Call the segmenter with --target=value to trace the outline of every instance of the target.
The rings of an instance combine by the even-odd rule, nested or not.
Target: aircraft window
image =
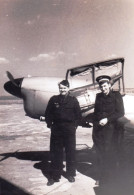
[[[122,72],[122,64],[120,63],[116,63],[116,64],[109,66],[101,66],[97,67],[97,70],[95,67],[95,77],[99,77],[98,76],[107,74],[112,77],[114,77],[121,74]]]
[[[76,75],[77,76],[83,76],[88,75],[92,73],[91,70],[88,70],[84,71]]]
[[[70,71],[70,76],[73,76],[78,75],[85,72],[90,71],[91,71],[93,70],[89,67],[78,67],[80,68],[75,68]]]
[[[68,77],[68,79],[70,83],[70,87],[71,89],[76,88],[83,87],[81,86],[89,85],[93,83],[92,76],[92,70],[91,68],[89,69],[89,68],[84,71],[79,72],[79,74],[77,71],[77,74],[73,74],[73,75],[72,77],[72,73],[71,71]]]
[[[123,89],[123,85],[122,80],[121,78],[117,80],[112,87],[112,89],[116,91],[120,91],[121,95],[122,94],[124,93]]]

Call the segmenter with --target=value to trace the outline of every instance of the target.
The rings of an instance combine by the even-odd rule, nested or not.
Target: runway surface
[[[22,195],[20,194],[29,195],[48,195],[46,194],[55,195],[124,195],[134,195],[134,132],[131,131],[125,132],[125,136],[122,159],[121,167],[119,167],[117,171],[118,173],[114,175],[112,184],[106,183],[103,188],[95,186],[95,176],[96,174],[94,166],[94,158],[95,154],[91,150],[93,144],[92,141],[92,129],[79,127],[77,130],[77,149],[76,153],[77,161],[77,168],[76,183],[69,183],[67,179],[62,175],[60,182],[48,187],[46,184],[47,182],[47,173],[49,166],[50,162],[49,153],[49,146],[50,130],[47,128],[45,123],[38,120],[32,119],[26,116],[23,110],[23,104],[17,103],[9,103],[11,104],[0,105],[0,175],[1,179],[0,184],[0,195]],[[64,163],[65,166],[65,160]]]

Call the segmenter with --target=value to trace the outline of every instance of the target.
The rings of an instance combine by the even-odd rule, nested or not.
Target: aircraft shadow
[[[4,153],[0,154],[2,157],[0,161],[0,162],[6,160],[8,158],[13,157],[22,160],[39,161],[41,162],[39,162],[34,164],[34,168],[39,169],[40,169],[45,177],[49,179],[49,175],[50,161],[50,152],[48,151],[39,151],[21,152],[17,152],[17,151],[13,153]],[[89,162],[93,164],[94,159],[94,155],[91,151],[91,149],[87,147],[86,149],[78,150],[76,150],[76,155],[77,165],[78,171],[81,170],[81,172],[83,172],[85,171],[81,169],[84,162]],[[63,176],[66,177],[64,170],[63,172]],[[65,162],[65,155],[64,153],[64,159],[63,159]],[[94,174],[93,177],[94,178],[95,178]],[[64,168],[64,165],[63,166]]]
[[[132,155],[132,152],[131,154],[123,150],[120,154],[120,165],[117,167],[110,170],[109,171],[109,176],[107,177],[103,177],[102,180],[103,181],[101,185],[97,187],[98,186],[94,187],[95,194],[98,195],[134,195],[134,151]],[[35,169],[40,169],[43,175],[48,179],[49,179],[50,158],[50,154],[49,151],[33,151],[29,152],[22,152],[6,153],[0,154],[3,158],[0,161],[3,161],[10,157],[14,157],[21,160],[39,161],[41,162],[38,162],[33,165]],[[77,165],[77,171],[84,175],[85,175],[95,180],[96,180],[98,173],[96,167],[96,154],[92,149],[88,148],[86,149],[76,150],[76,158],[77,162],[76,167]],[[63,176],[66,177],[64,173],[63,172]]]
[[[22,189],[21,189],[15,185],[11,183],[8,181],[7,181],[4,179],[0,177],[0,194],[3,195],[30,195],[30,194],[26,192]]]

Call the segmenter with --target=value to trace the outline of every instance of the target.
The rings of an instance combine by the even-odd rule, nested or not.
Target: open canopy
[[[116,58],[118,59],[113,59],[105,61],[98,62],[76,67],[72,68],[67,70],[66,77],[66,78],[71,84],[72,88],[78,88],[87,85],[95,85],[96,81],[95,78],[101,75],[109,75],[112,79],[113,84],[118,80],[122,79],[122,88],[124,92],[124,72],[123,74],[124,66],[124,58]]]
[[[104,61],[99,62],[95,63],[93,63],[89,64],[76,67],[72,68],[67,70],[67,75],[65,76],[68,76],[69,71],[70,73],[71,74],[69,75],[74,76],[81,73],[89,70],[90,69],[95,69],[95,67],[99,68],[100,66],[104,66],[108,67],[118,63],[121,62],[123,65],[124,61],[124,58],[119,58],[115,59]]]

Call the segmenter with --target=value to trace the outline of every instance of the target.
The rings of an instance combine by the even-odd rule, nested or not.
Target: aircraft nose
[[[23,80],[23,78],[18,78],[20,79],[16,79],[15,78],[14,83],[11,81],[6,82],[4,85],[4,89],[9,93],[19,98],[22,98],[21,89],[21,84]]]

